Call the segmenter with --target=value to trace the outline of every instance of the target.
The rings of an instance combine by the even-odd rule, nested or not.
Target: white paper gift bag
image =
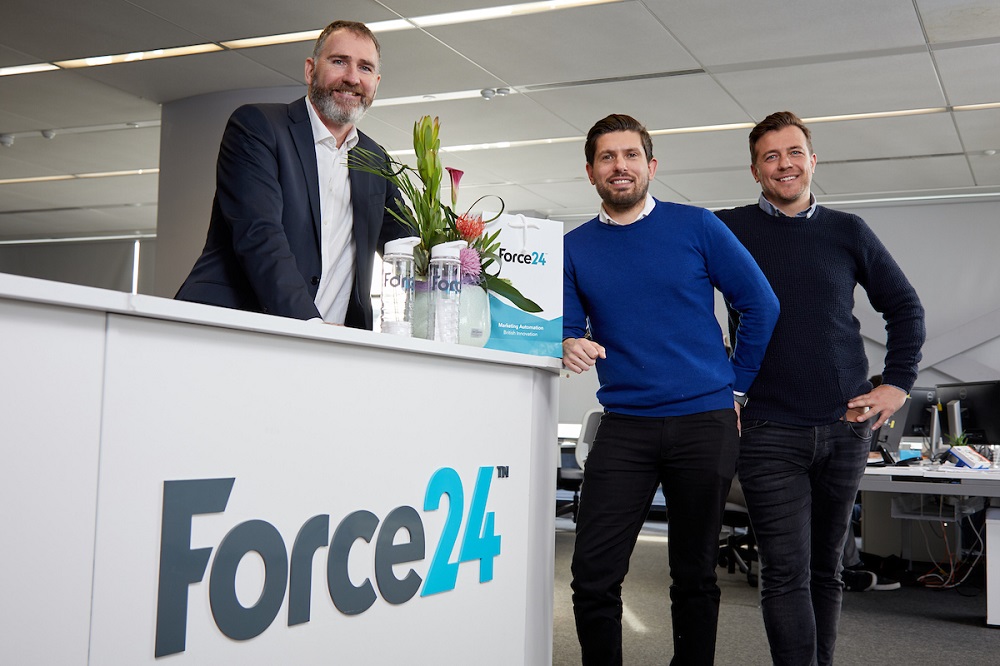
[[[540,306],[541,312],[529,313],[515,306],[506,298],[490,291],[491,333],[486,348],[560,358],[562,354],[563,226],[561,222],[518,215],[504,214],[486,226],[490,234],[500,228],[498,255],[500,259],[499,277],[508,280],[526,298]]]

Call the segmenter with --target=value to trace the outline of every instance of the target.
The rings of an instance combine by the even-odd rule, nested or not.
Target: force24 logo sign
[[[327,589],[334,606],[345,615],[365,613],[380,596],[389,604],[403,604],[420,592],[421,597],[454,590],[460,564],[478,561],[480,584],[493,580],[493,564],[501,549],[501,536],[496,534],[494,511],[486,512],[493,467],[479,467],[467,517],[462,480],[457,471],[448,467],[437,470],[428,481],[422,510],[436,512],[447,495],[448,512],[424,580],[412,567],[400,578],[394,573],[393,566],[421,562],[426,556],[425,530],[419,512],[406,504],[393,509],[382,521],[368,510],[357,510],[344,517],[330,535],[330,515],[314,515],[299,528],[289,556],[283,537],[272,523],[257,518],[235,525],[215,548],[191,548],[192,519],[195,515],[225,512],[236,478],[180,480],[164,481],[155,646],[156,658],[185,651],[189,588],[209,574],[208,593],[212,616],[218,629],[231,639],[246,640],[259,635],[273,623],[288,591],[288,626],[310,621],[313,557],[320,548],[327,547]],[[236,576],[241,559],[251,551],[258,553],[264,564],[264,585],[256,604],[246,608],[237,599]],[[347,562],[358,539],[373,546],[375,584],[369,578],[357,586],[349,577]],[[504,479],[509,472],[506,467],[497,467],[497,475]],[[408,540],[396,539],[401,532],[408,534]]]

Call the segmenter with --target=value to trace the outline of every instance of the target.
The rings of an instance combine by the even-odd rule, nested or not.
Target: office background
[[[336,6],[311,0],[280,8],[259,0],[200,3],[184,0],[97,0],[82,14],[66,0],[41,4],[14,0],[0,26],[0,237],[0,271],[164,296],[172,295],[200,249],[208,221],[218,140],[229,111],[244,101],[291,100],[304,93],[302,68],[313,38],[245,49],[231,40],[320,29],[335,17],[375,23],[383,51],[383,76],[377,103],[360,127],[395,152],[409,149],[411,123],[424,114],[441,116],[445,164],[466,170],[460,201],[467,205],[483,194],[499,194],[511,211],[560,220],[570,228],[594,215],[599,201],[583,170],[583,136],[594,121],[612,111],[633,114],[651,129],[660,167],[650,191],[658,198],[718,208],[751,202],[758,191],[748,171],[747,132],[766,113],[787,108],[810,120],[819,161],[813,189],[822,203],[861,214],[889,247],[917,288],[927,308],[929,337],[919,384],[996,378],[1000,372],[1000,271],[995,250],[1000,243],[1000,6],[989,0],[893,0],[787,4],[769,0],[684,2],[657,0],[605,2],[553,9],[554,3],[521,3],[493,18],[448,13],[498,7],[498,0],[443,0],[439,2],[348,0]],[[596,379],[592,374],[563,380],[560,421],[577,421],[594,402]],[[859,291],[859,315],[875,373],[881,365],[883,324]],[[154,50],[192,45],[215,51],[159,59]],[[80,59],[119,55],[122,62],[92,66]]]

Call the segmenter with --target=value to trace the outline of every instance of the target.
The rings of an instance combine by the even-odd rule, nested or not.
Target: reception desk
[[[550,664],[551,658],[556,423],[558,360],[463,347],[0,274],[0,391],[2,446],[0,589],[1,662],[8,663],[287,663]]]

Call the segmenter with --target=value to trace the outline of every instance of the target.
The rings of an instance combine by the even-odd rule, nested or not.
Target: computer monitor
[[[935,389],[915,387],[911,391],[902,407],[880,427],[872,441],[872,451],[883,451],[893,459],[899,459],[900,444],[904,437],[927,439],[930,435],[931,415],[931,410],[936,408],[936,396]]]
[[[882,425],[877,432],[872,444],[872,450],[876,450],[880,447],[897,459],[903,434],[904,426],[902,420],[893,416]]]
[[[925,438],[931,436],[931,409],[937,409],[937,396],[935,388],[919,387],[913,387],[910,391],[907,402],[896,416],[903,416],[902,437]],[[904,414],[899,414],[905,409]]]
[[[953,438],[961,434],[965,434],[969,445],[975,446],[1000,444],[1000,380],[949,384],[938,384],[937,389],[937,399],[940,406],[941,430]]]

